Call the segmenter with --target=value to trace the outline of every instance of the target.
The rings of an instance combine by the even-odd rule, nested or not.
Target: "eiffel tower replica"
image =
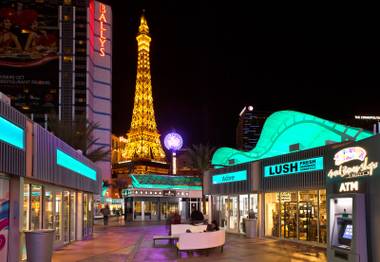
[[[120,167],[112,173],[122,173],[126,174],[130,173],[139,174],[168,174],[169,166],[166,160],[166,156],[161,144],[160,135],[158,131],[154,112],[152,90],[150,67],[150,46],[151,38],[149,34],[149,28],[143,11],[140,21],[140,24],[137,36],[138,50],[138,56],[136,84],[131,126],[127,134],[127,138],[124,146],[120,149],[121,161],[114,167]]]

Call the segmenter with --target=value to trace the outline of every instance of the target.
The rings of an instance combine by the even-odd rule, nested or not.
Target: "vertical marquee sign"
[[[98,19],[99,19],[99,34],[100,32],[99,40],[100,44],[99,53],[100,56],[105,56],[105,51],[106,35],[105,35],[107,30],[105,26],[105,23],[107,23],[107,16],[106,18],[107,11],[106,7],[104,4],[100,3],[99,6],[99,13],[100,15]]]

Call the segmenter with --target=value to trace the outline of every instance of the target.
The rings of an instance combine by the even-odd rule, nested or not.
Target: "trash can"
[[[25,235],[26,246],[27,256],[27,262],[51,262],[52,256],[53,246],[55,231],[54,229],[40,229],[42,230],[24,231]]]
[[[256,238],[257,236],[256,229],[257,223],[257,219],[252,219],[246,218],[245,220],[245,224],[246,236],[249,238]]]

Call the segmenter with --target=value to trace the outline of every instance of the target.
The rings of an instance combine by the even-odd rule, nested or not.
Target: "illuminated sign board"
[[[79,174],[86,177],[96,181],[96,171],[69,155],[58,149],[56,151],[56,160],[57,164],[61,166]]]
[[[11,122],[0,116],[0,141],[3,141],[20,149],[24,149],[24,130]]]
[[[378,162],[372,162],[368,163],[368,159],[366,150],[361,147],[348,147],[350,148],[345,148],[337,152],[334,156],[335,164],[339,168],[329,170],[328,175],[329,178],[339,177],[346,178],[353,178],[365,176],[372,176],[374,171],[378,166]],[[361,164],[350,166],[342,165],[353,160],[357,160],[362,162]]]
[[[105,33],[107,30],[105,27],[105,23],[107,23],[106,14],[106,7],[104,4],[100,3],[99,8],[99,14],[100,12],[99,20],[100,24],[99,29],[100,34],[99,38],[100,46],[99,52],[100,56],[105,56],[105,48],[106,38]]]
[[[241,171],[240,171],[228,173],[218,175],[214,175],[212,178],[212,183],[214,184],[218,184],[234,182],[243,181],[247,180],[247,170],[243,170]]]
[[[355,192],[359,191],[359,181],[354,181],[350,182],[343,182],[341,183],[339,188],[339,192]]]
[[[290,162],[267,166],[264,167],[264,177],[269,177],[287,175],[301,173],[314,171],[323,170],[323,157],[319,157],[317,158],[313,158]]]

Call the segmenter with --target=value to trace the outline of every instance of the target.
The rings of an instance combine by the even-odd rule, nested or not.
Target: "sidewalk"
[[[284,241],[274,240],[269,239],[263,240],[249,239],[243,236],[235,234],[227,234],[225,247],[222,254],[219,249],[211,250],[208,256],[205,252],[181,253],[181,257],[177,257],[176,249],[165,241],[157,242],[155,247],[153,247],[152,236],[156,234],[167,234],[165,227],[162,223],[152,223],[132,222],[125,225],[122,219],[118,222],[115,218],[110,221],[110,226],[95,225],[94,230],[94,238],[90,240],[76,242],[54,253],[52,262],[69,262],[73,261],[88,262],[106,262],[110,261],[114,262],[173,261],[208,261],[212,260],[220,262],[234,261],[287,262],[306,262],[327,261],[324,249],[316,248]]]

